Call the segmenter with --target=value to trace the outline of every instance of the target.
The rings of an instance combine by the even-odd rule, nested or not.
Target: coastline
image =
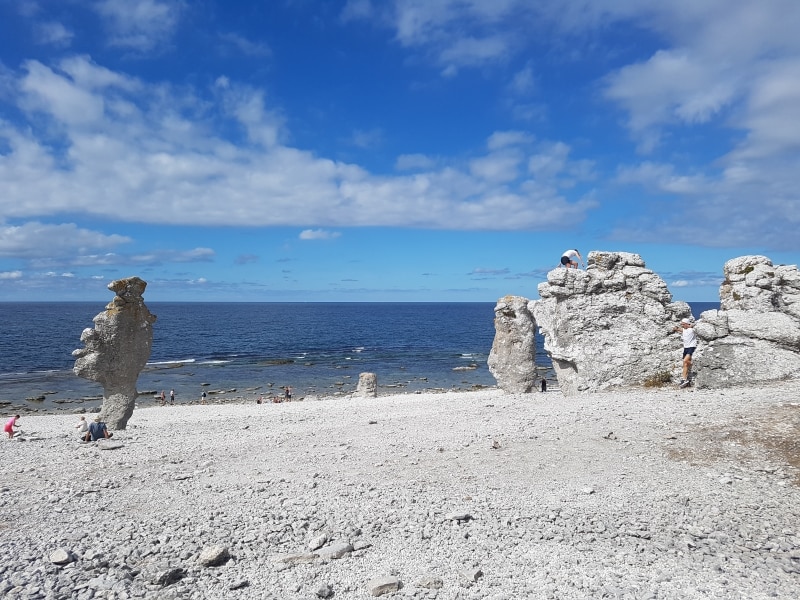
[[[0,572],[0,589],[10,598],[26,598],[33,587],[95,597],[196,598],[315,598],[327,585],[336,598],[370,598],[369,580],[392,575],[404,583],[399,594],[433,598],[584,597],[656,597],[660,599],[719,597],[796,597],[800,592],[800,458],[793,443],[800,431],[800,380],[720,390],[639,389],[565,397],[558,393],[506,394],[499,390],[388,395],[375,398],[338,397],[277,404],[238,403],[138,408],[125,431],[115,432],[113,451],[74,441],[74,414],[27,416],[20,420],[24,441],[3,440],[4,461],[16,474],[1,487],[2,520],[7,523],[0,549],[9,559]],[[201,551],[219,544],[232,556],[220,566],[208,567],[198,562]],[[53,566],[49,557],[60,548],[72,557],[65,566]],[[335,559],[323,551],[340,542],[351,548]],[[165,586],[158,575],[175,572],[177,579]]]

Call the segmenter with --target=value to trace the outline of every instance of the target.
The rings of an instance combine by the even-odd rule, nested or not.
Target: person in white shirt
[[[677,332],[681,332],[683,344],[683,357],[682,378],[680,383],[681,387],[689,386],[692,360],[692,356],[698,344],[697,336],[694,330],[693,325],[690,319],[686,318],[681,320],[680,326],[673,328]]]
[[[560,264],[568,269],[571,267],[577,269],[578,265],[576,258],[580,260],[582,265],[586,266],[581,256],[577,249],[569,249],[563,253],[561,257]]]
[[[84,416],[81,416],[78,422],[75,427],[79,432],[79,436],[81,440],[84,440],[89,429],[89,427]]]

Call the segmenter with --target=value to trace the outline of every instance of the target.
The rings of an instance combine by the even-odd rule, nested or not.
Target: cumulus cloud
[[[31,259],[57,255],[69,255],[82,253],[88,250],[111,248],[130,242],[130,238],[115,234],[109,235],[79,227],[73,223],[59,224],[48,224],[33,221],[18,225],[0,225],[0,257],[16,257]]]
[[[230,82],[214,87],[212,98],[191,97],[162,85],[150,85],[96,64],[86,57],[78,56],[62,61],[57,69],[31,60],[17,82],[23,93],[18,98],[19,107],[34,120],[49,120],[59,137],[56,145],[29,127],[0,123],[0,137],[11,150],[0,157],[0,212],[9,218],[26,219],[69,212],[117,220],[187,225],[398,226],[456,229],[486,228],[495,229],[550,228],[564,222],[579,222],[594,203],[582,201],[570,202],[553,189],[531,189],[523,169],[516,169],[530,150],[514,148],[515,154],[503,154],[511,144],[527,140],[527,133],[503,132],[490,137],[489,145],[500,150],[441,168],[395,177],[374,176],[359,166],[329,159],[283,144],[281,111],[269,106],[263,92]],[[235,145],[217,132],[218,122],[224,130],[237,126],[247,133],[246,142]],[[104,192],[113,188],[113,202]]]
[[[434,159],[422,154],[406,154],[398,157],[395,164],[395,168],[400,171],[411,170],[428,170],[434,167],[436,163]]]
[[[328,240],[335,239],[341,236],[341,232],[330,231],[319,229],[315,230],[304,230],[299,235],[299,240]]]
[[[151,50],[169,39],[178,23],[179,17],[185,6],[183,0],[102,0],[94,5],[98,13],[104,20],[109,39],[111,45],[142,52]]]
[[[44,22],[36,25],[35,30],[36,41],[40,44],[46,45],[50,45],[64,48],[70,45],[75,34],[61,23],[57,22]]]

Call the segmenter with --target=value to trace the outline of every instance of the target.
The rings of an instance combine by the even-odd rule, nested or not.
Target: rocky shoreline
[[[139,408],[108,445],[78,443],[73,414],[23,416],[21,437],[1,442],[5,475],[0,486],[0,595],[6,598],[244,598],[517,598],[795,598],[800,594],[800,384],[797,380],[721,390],[636,389],[565,397],[557,393],[506,394],[499,390],[331,399],[277,404],[219,404]]]

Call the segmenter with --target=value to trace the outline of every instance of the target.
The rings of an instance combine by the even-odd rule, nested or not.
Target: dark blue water
[[[382,393],[438,389],[469,389],[496,384],[486,364],[494,336],[493,303],[146,303],[156,319],[151,359],[137,382],[145,403],[154,392],[175,390],[178,402],[196,401],[203,390],[224,391],[245,397],[278,395],[281,386],[292,386],[296,397],[353,392],[361,372],[376,372]],[[0,344],[0,402],[46,409],[96,406],[103,387],[73,375],[73,350],[81,347],[80,334],[104,308],[103,303],[0,303],[0,322],[4,323]],[[544,370],[551,365],[539,338],[537,362]],[[696,318],[705,309],[718,307],[717,303],[696,303],[692,307]],[[25,400],[45,396],[45,401]]]
[[[137,382],[140,393],[174,389],[179,403],[197,399],[202,390],[234,390],[243,395],[270,395],[284,385],[293,386],[295,397],[353,392],[360,372],[377,372],[381,391],[413,391],[423,389],[461,389],[496,385],[486,365],[494,334],[494,303],[155,303],[146,303],[156,318],[151,359]],[[4,324],[0,347],[0,401],[24,402],[26,398],[45,396],[45,401],[35,405],[43,408],[70,407],[74,400],[102,395],[102,386],[74,376],[72,350],[82,347],[79,336],[84,328],[93,327],[92,318],[105,309],[101,303],[0,303],[0,320]]]

